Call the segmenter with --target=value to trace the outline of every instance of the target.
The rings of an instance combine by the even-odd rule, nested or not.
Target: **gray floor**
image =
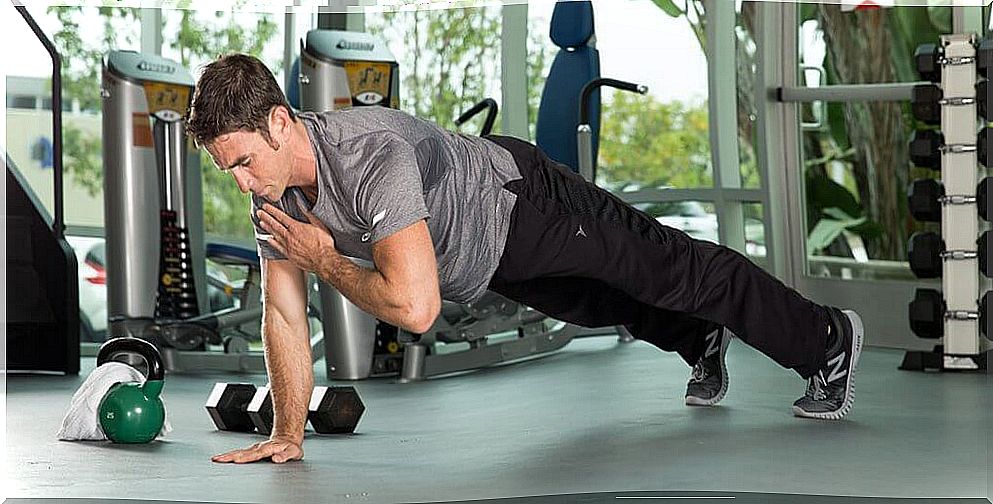
[[[87,358],[81,377],[7,376],[7,497],[30,498],[60,497],[232,502],[421,502],[595,492],[662,491],[754,492],[905,497],[989,497],[993,486],[993,382],[989,375],[898,372],[902,351],[866,349],[858,377],[858,399],[853,413],[842,423],[792,418],[788,406],[803,390],[804,382],[738,341],[730,349],[731,389],[718,408],[688,408],[681,403],[688,369],[675,355],[662,353],[643,343],[618,346],[611,336],[578,340],[552,356],[524,363],[410,385],[377,380],[356,383],[368,409],[355,436],[306,438],[306,461],[279,466],[256,464],[245,466],[211,464],[210,455],[259,440],[255,436],[216,432],[202,406],[212,382],[245,379],[234,375],[168,376],[164,393],[175,430],[166,440],[135,447],[56,441],[55,436],[68,400],[94,364]],[[318,382],[324,382],[323,365],[314,366]]]

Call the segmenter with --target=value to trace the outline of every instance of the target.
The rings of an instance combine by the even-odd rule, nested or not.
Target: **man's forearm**
[[[331,251],[321,263],[321,271],[315,272],[321,280],[332,285],[359,308],[391,324],[411,331],[410,324],[418,307],[414,305],[416,298],[406,285],[391,286],[379,271],[362,267],[336,251]]]
[[[309,329],[306,325],[306,317],[303,317],[303,325],[298,321],[290,322],[274,310],[266,310],[262,328],[266,365],[271,385],[274,413],[274,422],[272,436],[286,438],[302,444],[310,397],[313,387],[313,376],[311,351],[309,339]]]

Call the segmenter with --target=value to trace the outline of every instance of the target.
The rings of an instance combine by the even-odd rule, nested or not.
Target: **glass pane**
[[[65,223],[70,226],[103,226],[100,91],[101,58],[110,48],[138,50],[139,32],[137,9],[56,6],[47,9],[35,8],[29,10],[48,37],[54,41],[63,59],[62,80],[64,199]],[[10,54],[15,59],[15,66],[8,78],[8,103],[36,110],[8,111],[8,134],[22,137],[23,141],[10,142],[12,156],[19,156],[18,145],[27,145],[30,150],[29,160],[14,160],[32,182],[40,175],[44,178],[36,181],[47,189],[38,192],[48,209],[52,210],[52,167],[54,163],[52,147],[52,103],[49,57],[19,16],[15,14],[17,27],[24,30],[25,45],[37,45],[37,50],[17,51]],[[16,62],[23,59],[30,62],[25,65]]]
[[[754,260],[766,258],[766,248],[763,207],[761,203],[744,203],[742,206],[744,214],[745,251],[748,256]]]
[[[707,99],[707,63],[704,50],[703,24],[706,18],[701,2],[691,1],[690,14],[672,17],[651,0],[632,0],[620,3],[606,0],[594,0],[596,45],[599,52],[601,76],[648,85],[649,94],[644,96],[607,89],[602,93],[601,122],[597,183],[606,187],[709,187],[713,185],[709,138]],[[547,35],[554,1],[529,2],[529,61],[546,54],[545,64],[549,65],[557,49]],[[541,88],[532,94],[531,110],[534,120]],[[678,78],[673,78],[673,70],[678,68]],[[537,70],[537,65],[532,65],[529,71]]]
[[[247,53],[259,58],[272,72],[280,86],[284,86],[283,69],[283,19],[282,8],[272,12],[192,10],[163,10],[163,56],[175,60],[188,69],[196,78],[202,66],[214,60],[220,54],[235,52]],[[252,241],[253,231],[248,212],[250,205],[249,196],[242,194],[231,177],[217,170],[205,150],[201,149],[199,155],[203,186],[204,232],[208,235],[248,242]]]
[[[693,238],[719,243],[718,224],[715,208],[713,202],[689,201],[672,201],[634,204],[633,206],[651,216],[664,225],[682,230]]]
[[[742,188],[761,188],[761,182],[756,151],[757,127],[756,129],[757,111],[755,103],[755,93],[757,65],[757,48],[754,36],[760,2],[745,1],[737,2],[736,47],[735,59],[736,63],[738,143],[741,184]]]
[[[914,278],[905,262],[907,238],[922,225],[909,218],[906,206],[906,188],[909,181],[924,175],[923,171],[912,167],[907,153],[907,143],[913,123],[907,120],[906,104],[892,103],[850,104],[830,103],[831,127],[827,129],[806,131],[802,135],[804,157],[808,239],[807,252],[811,257],[811,275],[842,275],[841,270],[834,267],[838,260],[820,261],[817,256],[844,258],[843,262],[858,263],[846,266],[852,278]]]
[[[398,61],[400,76],[400,108],[413,115],[434,122],[447,129],[456,129],[454,121],[463,112],[485,98],[492,98],[499,103],[501,96],[501,47],[502,9],[499,5],[475,8],[424,9],[411,11],[388,12],[368,10],[365,17],[366,30],[383,38]],[[460,129],[470,134],[480,134],[485,113],[481,113]],[[500,120],[498,115],[492,133],[500,133]]]
[[[810,275],[845,278],[876,279],[914,279],[906,263],[907,238],[924,226],[907,215],[906,188],[910,180],[934,176],[911,165],[906,145],[915,126],[907,103],[826,103],[807,109],[805,121],[817,120],[822,124],[817,128],[804,128],[802,135],[806,201],[807,247]],[[801,57],[804,66],[824,68],[823,84],[905,82],[920,80],[913,63],[913,50],[921,43],[938,41],[939,34],[950,30],[950,8],[908,7],[846,11],[835,5],[803,5],[799,30]],[[807,86],[820,79],[816,71],[805,79]]]
[[[821,3],[817,4],[802,4],[800,10],[800,61],[805,65],[824,70],[826,84],[842,84],[912,82],[921,80],[913,63],[913,53],[919,44],[937,42],[939,35],[951,32],[951,7],[919,7],[909,6],[888,8],[851,10],[851,6],[843,6],[836,4]]]

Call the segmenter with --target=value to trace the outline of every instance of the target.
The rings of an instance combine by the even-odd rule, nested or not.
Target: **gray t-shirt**
[[[463,303],[478,299],[484,292],[497,267],[504,248],[512,210],[517,196],[502,187],[507,182],[522,177],[510,153],[491,141],[451,132],[397,110],[379,107],[363,107],[322,113],[304,112],[297,115],[308,131],[317,163],[318,197],[311,206],[299,187],[288,188],[276,206],[297,220],[308,222],[301,209],[308,209],[328,227],[341,254],[372,261],[372,244],[422,219],[426,219],[435,250],[442,298]],[[263,240],[257,240],[260,255],[265,258],[282,259],[281,255]],[[256,214],[263,200],[253,195],[252,214],[256,235],[264,234]]]

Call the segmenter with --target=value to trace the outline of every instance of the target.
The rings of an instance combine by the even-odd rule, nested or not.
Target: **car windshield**
[[[91,263],[101,266],[106,266],[106,260],[105,243],[99,243],[90,250],[87,254],[85,261]]]
[[[680,215],[686,217],[703,217],[707,215],[707,213],[701,204],[695,201],[685,201],[679,203],[680,211]]]

